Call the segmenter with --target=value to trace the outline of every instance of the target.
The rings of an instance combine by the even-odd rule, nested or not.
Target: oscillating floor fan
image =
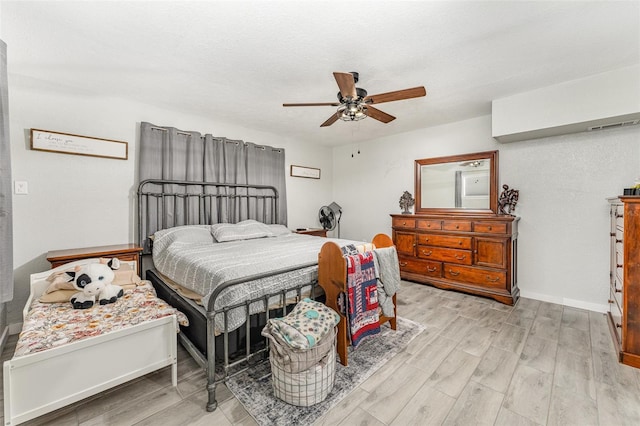
[[[340,225],[339,225],[342,212],[341,207],[337,203],[333,202],[328,206],[324,206],[320,208],[319,213],[319,221],[323,228],[328,231],[334,230],[337,225],[337,235],[339,239],[340,235]]]

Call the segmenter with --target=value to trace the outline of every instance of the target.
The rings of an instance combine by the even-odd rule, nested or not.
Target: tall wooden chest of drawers
[[[399,256],[401,278],[446,289],[451,289],[492,298],[506,304],[513,305],[519,296],[517,284],[517,223],[519,218],[507,215],[392,215],[393,240]]]
[[[609,199],[611,216],[610,243],[611,250],[610,257],[610,290],[608,319],[614,342],[621,363],[640,368],[640,196],[623,196],[619,198]]]

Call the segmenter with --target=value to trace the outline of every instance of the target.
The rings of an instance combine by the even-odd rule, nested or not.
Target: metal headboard
[[[149,179],[141,182],[138,186],[138,242],[146,254],[151,252],[151,235],[160,230],[183,225],[208,225],[216,223],[235,223],[248,219],[254,219],[264,223],[279,223],[279,198],[277,190],[274,186],[169,180]]]

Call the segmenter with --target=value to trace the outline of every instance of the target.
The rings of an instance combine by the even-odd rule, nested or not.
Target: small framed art
[[[320,179],[321,171],[319,168],[305,167],[303,166],[291,165],[290,174],[293,177],[299,177],[316,179]]]

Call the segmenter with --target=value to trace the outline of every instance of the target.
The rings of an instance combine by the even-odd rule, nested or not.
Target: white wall
[[[492,101],[492,135],[502,142],[520,141],[537,137],[546,137],[586,130],[590,126],[618,123],[628,120],[640,119],[640,65],[635,65],[579,79],[573,80]]]
[[[491,137],[491,116],[485,116],[469,120],[370,141],[361,146],[361,154],[351,158],[350,147],[334,148],[334,200],[343,207],[342,237],[368,240],[378,232],[391,233],[390,213],[401,213],[398,203],[403,191],[408,190],[414,195],[414,159],[499,149],[500,186],[504,183],[520,191],[519,203],[515,212],[520,217],[518,280],[523,296],[596,310],[605,310],[609,280],[608,229],[608,205],[605,198],[618,195],[640,175],[640,126],[561,136],[501,145]]]
[[[330,148],[310,146],[301,141],[264,133],[203,117],[191,116],[117,98],[99,98],[90,93],[79,93],[67,87],[53,87],[15,75],[9,75],[9,100],[13,179],[28,181],[29,195],[13,195],[15,296],[8,309],[8,323],[21,322],[20,312],[28,294],[28,274],[49,269],[45,254],[50,250],[135,242],[135,182],[137,178],[136,154],[140,121],[170,126],[285,148],[288,175],[289,165],[294,164],[320,168],[323,172],[321,180],[287,177],[287,196],[290,228],[319,226],[316,213],[323,203],[331,198],[332,158]],[[129,143],[129,159],[125,161],[34,151],[29,149],[29,131],[36,128],[125,141]]]

